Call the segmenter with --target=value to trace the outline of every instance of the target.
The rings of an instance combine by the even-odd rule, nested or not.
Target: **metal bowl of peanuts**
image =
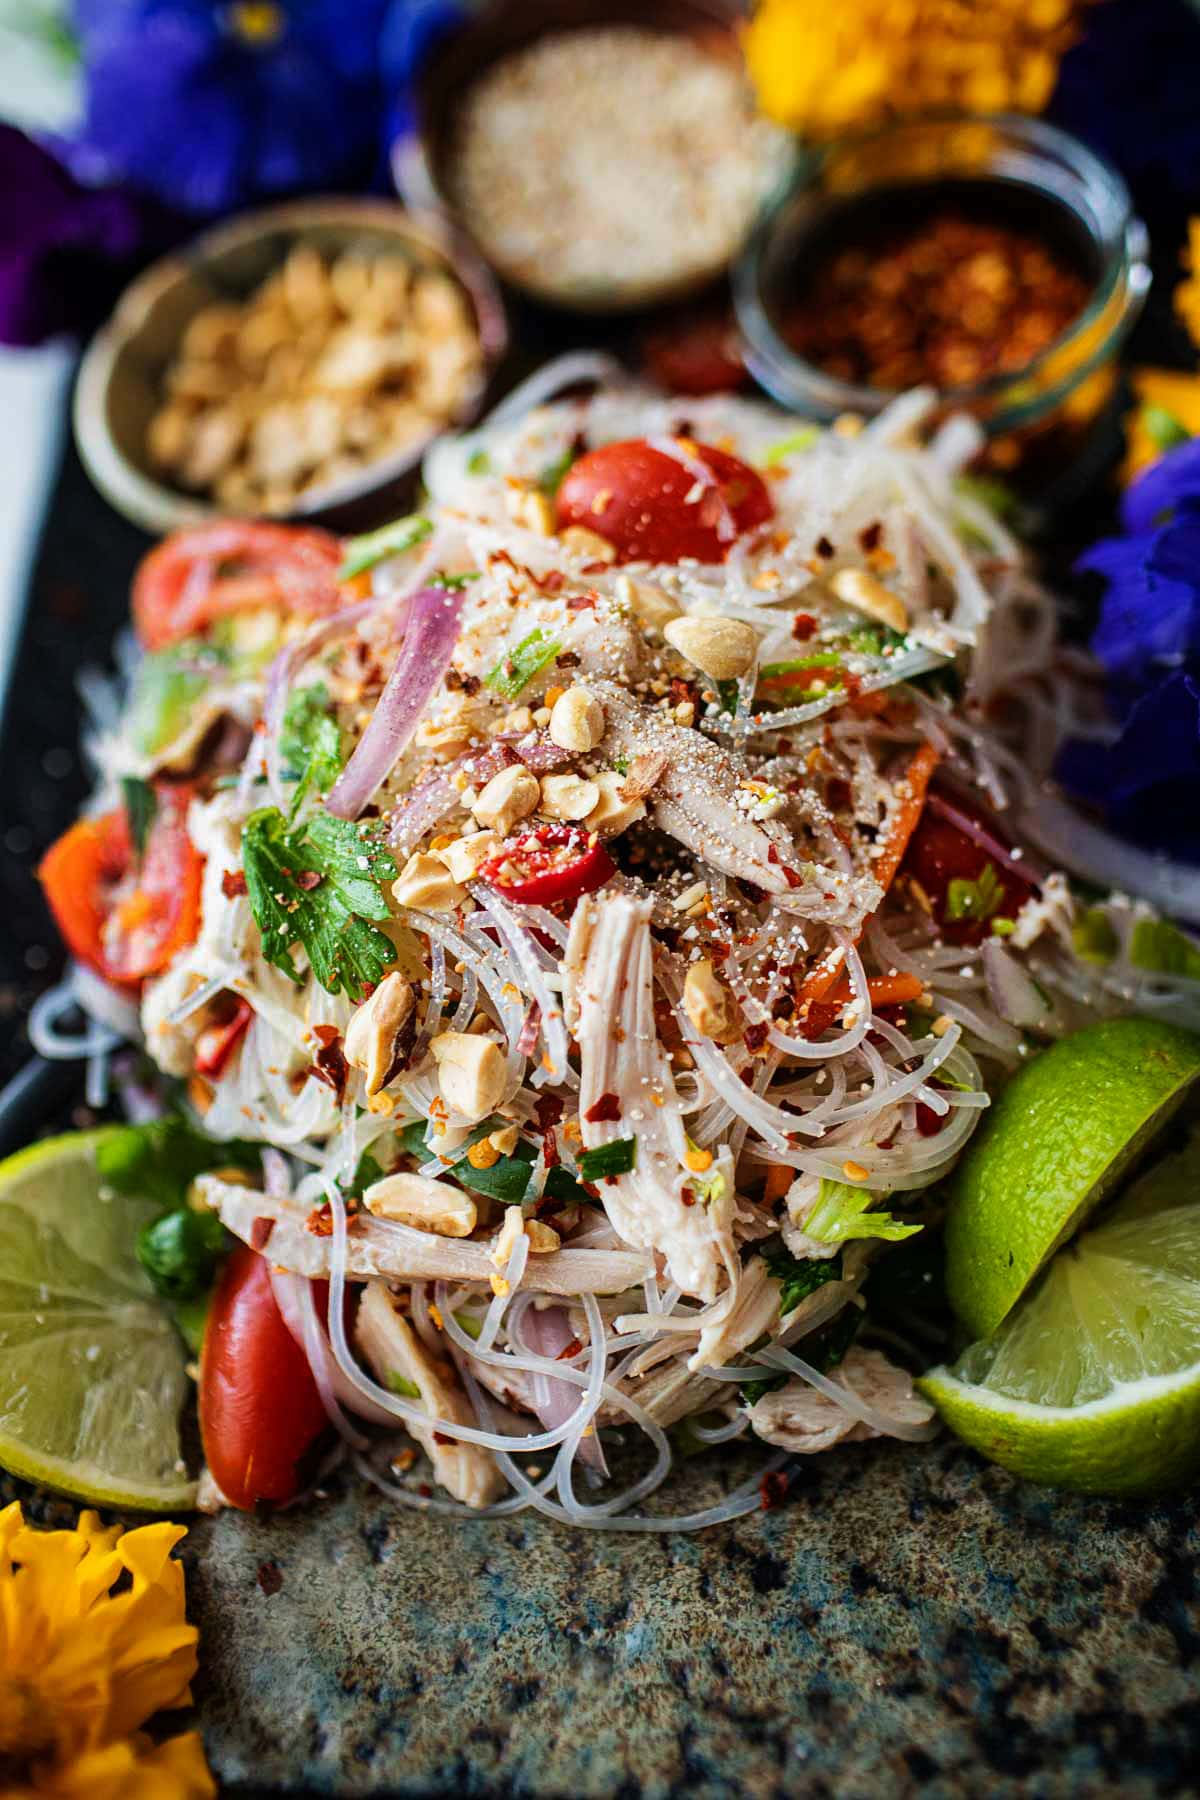
[[[428,444],[442,431],[469,424],[481,410],[489,380],[508,343],[504,308],[489,272],[469,250],[451,241],[437,222],[426,222],[391,202],[326,201],[276,207],[224,225],[149,269],[130,286],[83,359],[76,387],[73,423],[80,454],[97,486],[120,512],[153,533],[228,515],[321,521],[340,529],[364,529],[395,512]]]

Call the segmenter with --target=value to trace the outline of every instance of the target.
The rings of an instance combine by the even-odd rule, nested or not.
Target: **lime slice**
[[[934,1369],[917,1383],[958,1436],[996,1462],[1032,1480],[1106,1495],[1152,1493],[1183,1484],[1200,1472],[1200,1204],[1200,1139],[1194,1138],[1185,1151],[1166,1157],[1137,1182],[1110,1217],[1059,1253],[1042,1279],[992,1336],[970,1346],[952,1367]]]
[[[950,1303],[973,1335],[993,1333],[1044,1265],[1118,1182],[1184,1100],[1200,1073],[1200,1036],[1148,1018],[1122,1018],[1100,1022],[1043,1050],[1010,1081],[971,1142],[955,1174],[946,1229],[946,1283]]]
[[[182,1342],[133,1253],[138,1230],[163,1210],[155,1201],[114,1194],[100,1185],[94,1149],[109,1133],[65,1136],[39,1144],[0,1164],[0,1464],[14,1474],[106,1506],[169,1511],[194,1505],[195,1488],[182,1461],[178,1421],[188,1388]]]

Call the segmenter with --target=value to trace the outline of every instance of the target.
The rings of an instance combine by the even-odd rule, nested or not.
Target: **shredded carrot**
[[[906,795],[875,865],[875,874],[885,893],[890,888],[921,817],[930,780],[939,760],[938,751],[924,742],[914,753],[900,785]],[[828,961],[810,973],[797,996],[801,1007],[810,1002],[837,999],[831,991],[840,980],[845,987],[845,1000],[851,997],[840,966],[844,960],[839,954],[831,965]],[[868,984],[874,1004],[892,1004],[915,997],[922,989],[914,976],[872,979]],[[881,981],[888,984],[915,983],[914,992],[886,996],[876,991]]]
[[[921,817],[930,780],[939,760],[938,752],[928,743],[923,743],[913,756],[900,786],[908,791],[875,867],[876,876],[885,892],[890,887]]]
[[[780,1164],[773,1164],[768,1167],[763,1196],[764,1203],[770,1204],[785,1196],[798,1173],[788,1165]]]
[[[867,984],[872,1007],[898,1005],[917,999],[924,990],[922,981],[914,974],[902,973],[891,976],[870,977]],[[850,1003],[853,998],[849,983],[844,979],[825,997],[830,1004],[843,1005]]]

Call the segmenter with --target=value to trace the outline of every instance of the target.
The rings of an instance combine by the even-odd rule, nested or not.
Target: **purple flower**
[[[0,126],[0,342],[26,346],[59,334],[87,332],[105,316],[144,249],[164,244],[169,236],[163,216],[124,194],[85,189],[43,149],[12,127]]]
[[[1133,482],[1123,497],[1121,515],[1125,531],[1132,533],[1147,533],[1164,523],[1174,508],[1189,500],[1200,502],[1200,437],[1195,437],[1162,455]]]
[[[1103,813],[1111,825],[1123,835],[1148,847],[1164,848],[1184,860],[1200,862],[1200,679],[1182,669],[1159,682],[1132,705],[1116,741],[1107,745],[1070,739],[1059,753],[1055,774],[1067,792]]]
[[[1143,685],[1165,668],[1178,667],[1190,657],[1200,658],[1200,502],[1199,498],[1178,506],[1170,520],[1156,531],[1136,536],[1102,541],[1079,560],[1078,568],[1102,573],[1109,581],[1091,647],[1119,690]]]
[[[364,183],[377,162],[382,104],[378,51],[387,0],[236,0],[78,0],[77,19],[86,74],[86,110],[77,152],[108,179],[124,180],[191,214],[217,213],[280,194]]]

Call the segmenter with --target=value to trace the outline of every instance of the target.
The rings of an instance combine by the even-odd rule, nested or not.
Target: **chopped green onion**
[[[461,1308],[452,1315],[456,1322],[467,1335],[474,1339],[478,1339],[482,1332],[484,1322],[478,1316]]]
[[[990,923],[990,930],[993,936],[1000,938],[1004,938],[1012,935],[1016,928],[1016,921],[1010,918],[994,917]]]
[[[817,1203],[804,1222],[805,1234],[821,1243],[842,1243],[851,1239],[879,1239],[896,1241],[913,1235],[921,1229],[920,1224],[905,1224],[888,1213],[870,1211],[876,1196],[868,1190],[823,1178]]]
[[[157,800],[153,787],[140,777],[126,776],[120,782],[124,807],[129,824],[130,834],[136,854],[139,860],[144,854],[148,835],[157,811]]]
[[[400,1396],[414,1400],[419,1400],[421,1396],[420,1388],[416,1383],[394,1371],[389,1371],[387,1378],[387,1385],[390,1391]]]
[[[757,460],[762,467],[774,467],[786,460],[789,456],[810,449],[820,438],[820,431],[818,427],[810,425],[769,447]]]
[[[1165,920],[1142,919],[1135,925],[1130,942],[1129,958],[1134,966],[1151,972],[1183,976],[1189,979],[1200,980],[1200,950],[1191,938]]]
[[[474,475],[480,475],[488,473],[490,469],[490,459],[487,451],[481,447],[473,450],[467,460],[466,467],[468,473]]]
[[[540,627],[536,627],[507,655],[502,658],[485,678],[486,685],[505,698],[515,699],[523,689],[562,650],[562,643]]]
[[[432,533],[433,523],[424,515],[414,514],[392,522],[370,533],[349,540],[345,546],[345,557],[336,575],[339,581],[346,581],[372,568],[390,556],[409,550]]]
[[[1075,952],[1082,960],[1105,964],[1113,960],[1119,948],[1118,937],[1106,913],[1101,908],[1091,908],[1081,913],[1072,929],[1072,941]]]
[[[543,469],[537,478],[537,486],[550,498],[554,498],[563,480],[577,459],[576,454],[572,449],[568,448]]]
[[[636,1163],[637,1140],[633,1137],[611,1141],[595,1148],[583,1151],[578,1158],[579,1172],[583,1180],[592,1182],[626,1173],[632,1170]]]

